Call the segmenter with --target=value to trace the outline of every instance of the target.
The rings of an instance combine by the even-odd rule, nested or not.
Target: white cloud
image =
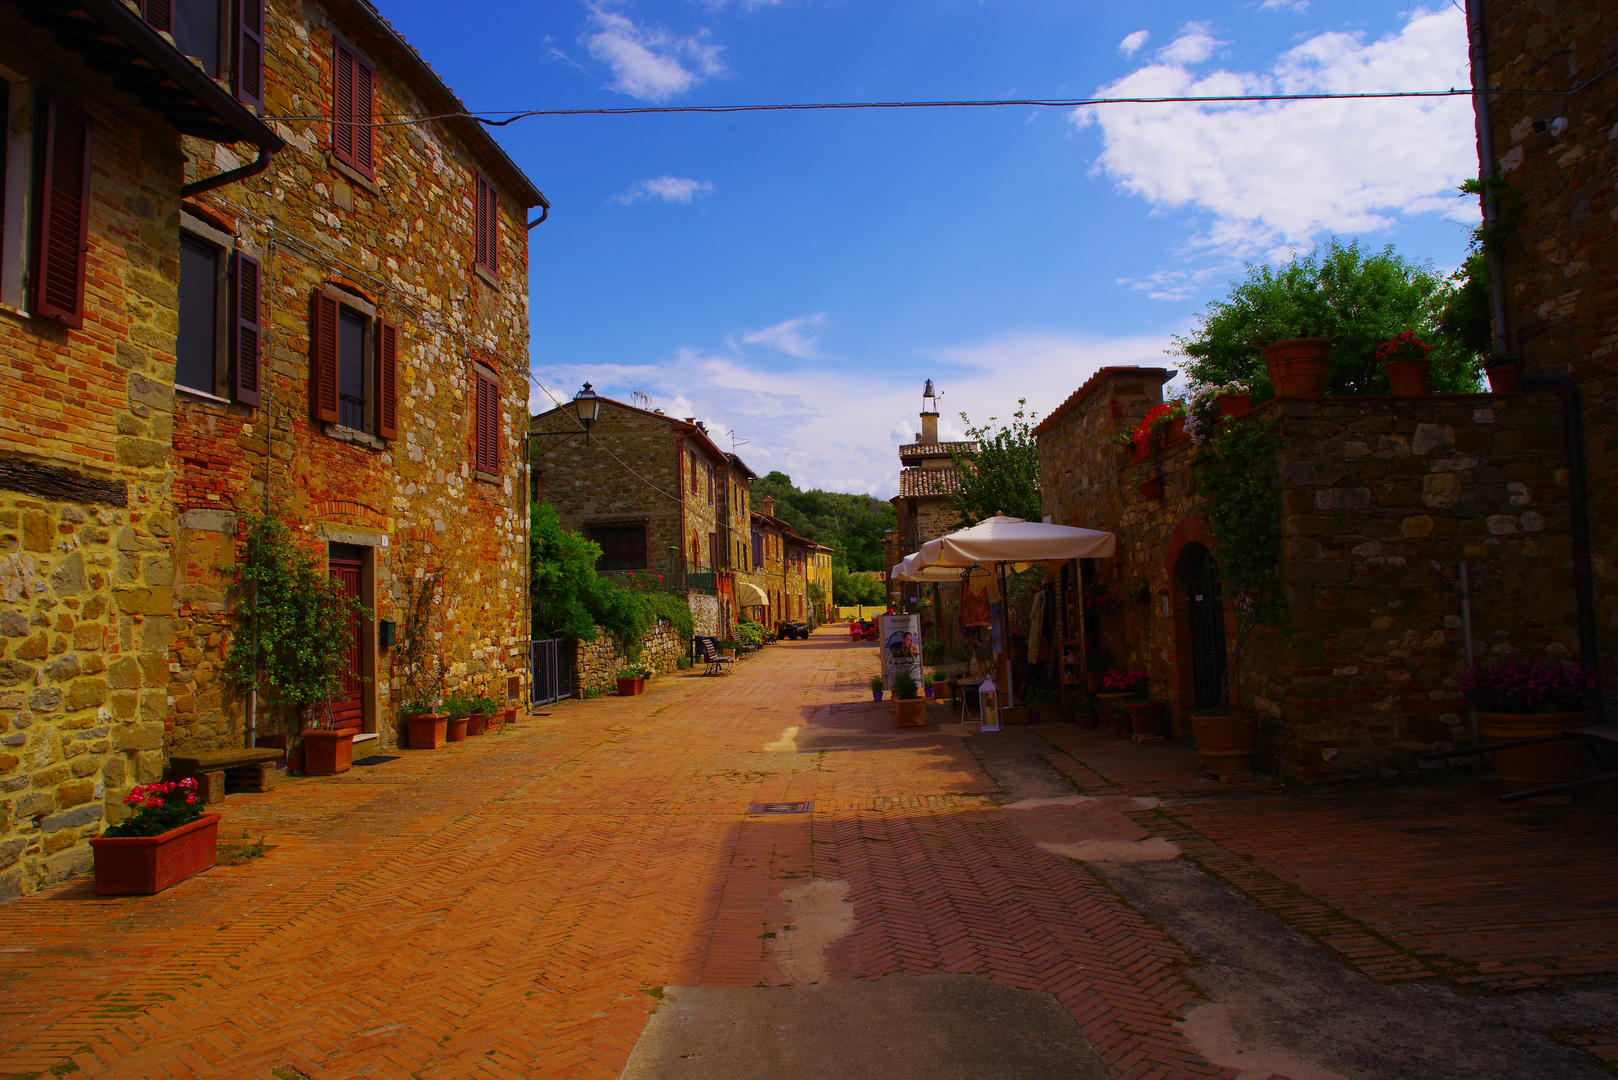
[[[1071,117],[1078,126],[1099,126],[1103,145],[1096,169],[1158,208],[1190,208],[1212,215],[1205,232],[1192,240],[1191,249],[1247,257],[1308,246],[1326,233],[1360,233],[1387,228],[1399,214],[1471,212],[1454,198],[1454,187],[1476,170],[1470,102],[1461,98],[1119,106],[1079,109]],[[1468,79],[1465,19],[1456,8],[1416,12],[1401,30],[1368,43],[1361,35],[1335,32],[1317,35],[1281,55],[1268,71],[1191,73],[1186,66],[1212,46],[1205,27],[1191,26],[1152,63],[1097,91],[1098,96],[1194,96],[1277,93],[1397,91],[1467,85]]]
[[[896,447],[916,436],[923,380],[933,378],[940,393],[941,437],[963,438],[962,410],[978,425],[995,415],[1004,423],[1017,408],[1016,397],[1027,396],[1030,409],[1047,415],[1101,366],[1116,365],[1172,366],[1168,334],[1113,338],[1024,333],[927,350],[882,366],[846,362],[789,360],[756,351],[755,346],[776,347],[765,339],[747,340],[776,328],[733,334],[719,350],[686,347],[642,364],[545,367],[535,373],[561,399],[588,378],[602,395],[627,402],[633,390],[647,392],[668,415],[702,418],[722,449],[733,449],[727,432],[735,432],[735,451],[760,475],[776,468],[792,476],[797,485],[889,497],[896,492],[899,466]],[[536,392],[530,406],[537,412],[551,407],[551,400]]]
[[[1264,0],[1260,5],[1260,10],[1275,11],[1288,11],[1302,13],[1308,9],[1311,0]]]
[[[747,345],[760,345],[799,359],[811,359],[818,356],[817,346],[821,335],[812,331],[825,326],[825,316],[820,312],[784,321],[758,330],[743,331],[738,338],[741,343]]]
[[[629,96],[648,101],[663,101],[684,92],[701,79],[719,74],[725,69],[719,57],[720,48],[706,41],[704,35],[678,37],[664,30],[641,25],[602,4],[590,4],[591,32],[585,35],[583,43],[595,59],[608,65],[614,77],[611,87]]]
[[[695,197],[710,195],[715,190],[712,182],[666,176],[641,181],[624,194],[614,197],[615,201],[626,205],[645,200],[658,200],[666,202],[691,203]]]
[[[1149,31],[1145,30],[1139,30],[1129,34],[1120,42],[1119,49],[1127,55],[1133,55],[1143,46],[1150,36]]]
[[[1224,43],[1212,37],[1208,23],[1192,22],[1185,25],[1176,39],[1158,51],[1157,56],[1160,62],[1173,65],[1193,65],[1201,63],[1211,57],[1218,47]]]

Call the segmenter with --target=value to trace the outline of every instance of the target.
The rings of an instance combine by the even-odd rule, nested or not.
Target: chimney
[[[774,516],[775,500],[770,496],[767,495],[762,497],[760,504],[760,509],[762,513],[768,516]]]
[[[938,443],[938,415],[936,397],[932,381],[928,379],[925,385],[923,399],[923,408],[920,414],[922,429],[917,438],[918,443],[933,444]]]

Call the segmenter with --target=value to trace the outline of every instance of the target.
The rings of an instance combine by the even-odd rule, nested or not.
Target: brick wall
[[[88,868],[91,853],[84,840],[124,814],[121,800],[133,784],[161,776],[169,623],[173,608],[173,506],[165,457],[174,411],[172,382],[177,272],[176,219],[182,168],[179,137],[12,12],[0,14],[0,63],[88,112],[93,124],[85,325],[74,330],[0,306],[0,385],[5,386],[5,408],[0,409],[0,463],[6,467],[6,490],[0,490],[0,900]],[[10,124],[31,125],[32,115],[15,100]]]

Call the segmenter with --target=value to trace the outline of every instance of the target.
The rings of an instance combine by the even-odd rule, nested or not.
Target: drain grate
[[[750,804],[747,811],[748,815],[767,814],[803,814],[813,812],[813,802],[784,802],[782,803],[756,803]]]

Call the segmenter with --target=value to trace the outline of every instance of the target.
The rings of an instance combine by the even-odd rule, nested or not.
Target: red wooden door
[[[360,730],[363,725],[362,684],[360,678],[363,667],[363,626],[358,614],[351,614],[349,618],[351,631],[349,647],[344,661],[346,669],[342,687],[331,703],[333,728]],[[334,559],[329,560],[330,572],[345,596],[357,600],[360,596],[361,562]]]

